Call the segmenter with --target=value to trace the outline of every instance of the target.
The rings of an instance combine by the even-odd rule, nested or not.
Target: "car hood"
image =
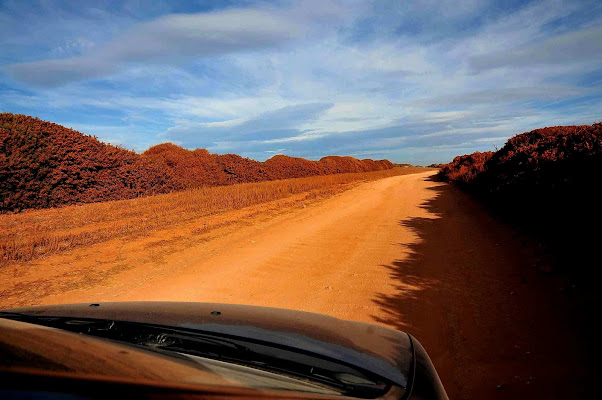
[[[406,333],[382,326],[366,323],[343,320],[319,314],[276,308],[241,305],[212,303],[159,302],[116,302],[114,303],[94,303],[30,307],[2,311],[42,317],[66,317],[100,319],[141,323],[196,330],[202,332],[224,334],[247,339],[269,342],[326,357],[372,372],[407,390],[413,359],[412,340]]]

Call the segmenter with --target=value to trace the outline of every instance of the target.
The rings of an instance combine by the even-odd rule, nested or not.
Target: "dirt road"
[[[337,317],[383,324],[412,333],[424,344],[438,370],[451,398],[577,398],[588,393],[586,350],[576,331],[579,321],[572,321],[570,304],[558,278],[542,275],[536,267],[544,262],[534,247],[507,227],[493,220],[476,202],[453,187],[431,180],[432,172],[388,178],[364,184],[330,198],[259,213],[242,211],[236,221],[199,238],[187,238],[184,232],[166,232],[129,242],[115,241],[50,257],[25,266],[12,266],[0,271],[2,290],[0,306],[59,303],[145,300],[202,301],[251,304],[289,308],[333,315]]]

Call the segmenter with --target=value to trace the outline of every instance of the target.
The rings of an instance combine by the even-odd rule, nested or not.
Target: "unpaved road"
[[[573,316],[568,293],[559,291],[563,281],[537,272],[543,261],[533,245],[493,219],[476,202],[453,187],[431,180],[432,172],[393,177],[361,185],[325,200],[290,205],[282,209],[240,215],[239,220],[193,240],[181,233],[167,232],[129,242],[115,241],[43,259],[29,265],[12,266],[0,271],[2,290],[0,306],[78,302],[148,300],[197,301],[237,303],[289,308],[328,314],[342,318],[383,324],[412,333],[423,343],[432,358],[451,398],[584,398],[597,389],[588,386],[588,362],[579,318]]]

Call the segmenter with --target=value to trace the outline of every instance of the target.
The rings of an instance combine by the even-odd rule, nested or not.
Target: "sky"
[[[586,124],[602,121],[602,1],[441,0],[397,1],[310,0],[298,1],[50,1],[0,0],[0,112],[20,113],[59,123],[108,142],[141,152],[158,143],[172,142],[187,148],[206,148],[215,153],[234,153],[262,161],[278,153],[315,159],[328,155],[347,155],[424,165],[449,161],[457,155],[500,148],[510,136],[544,126]]]

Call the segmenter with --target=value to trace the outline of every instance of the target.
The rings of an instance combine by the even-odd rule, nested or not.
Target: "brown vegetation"
[[[477,152],[470,154],[455,157],[451,163],[447,164],[443,164],[439,166],[441,175],[445,177],[446,180],[466,185],[472,183],[477,176],[485,170],[485,162],[489,160],[494,153],[491,151],[486,152]]]
[[[386,160],[358,160],[351,157],[326,157],[318,161],[314,161],[278,155],[264,162],[259,162],[233,154],[218,155],[209,153],[206,149],[188,150],[170,143],[157,145],[140,154],[100,142],[95,138],[62,126],[27,116],[0,113],[0,212],[18,211],[30,208],[44,208],[112,200],[126,199],[206,186],[214,186],[340,173],[353,173],[393,169],[393,164]]]
[[[102,143],[94,138],[64,127],[29,117],[4,113],[0,115],[0,211],[9,211],[27,208],[38,208],[53,207],[71,203],[85,203],[114,198],[131,198],[146,194],[162,193],[180,188],[180,185],[164,172],[162,167],[149,158],[143,158],[131,151]]]
[[[425,169],[417,168],[396,168],[381,171],[331,175],[214,187],[204,187],[167,194],[120,201],[115,201],[43,210],[31,210],[18,214],[8,214],[0,215],[0,263],[28,261],[45,255],[80,246],[103,242],[116,237],[131,237],[232,210],[298,195],[304,195],[303,199],[333,194],[346,188],[349,184],[379,179],[390,176],[414,173]]]
[[[584,186],[591,186],[590,178],[596,180],[602,164],[602,122],[588,126],[561,126],[539,129],[514,136],[497,152],[475,153],[457,157],[450,163],[443,166],[440,171],[440,175],[447,180],[464,184],[470,189],[480,193],[507,197],[506,201],[515,196],[524,196],[527,192],[537,197],[562,194],[574,190],[582,190]]]
[[[539,236],[559,259],[558,265],[573,270],[594,272],[590,267],[597,248],[598,235],[592,233],[602,224],[602,214],[599,205],[600,172],[602,168],[602,122],[592,125],[551,127],[536,130],[514,136],[497,152],[479,153],[456,157],[453,161],[441,168],[440,175],[446,180],[458,183],[481,198],[496,212],[522,229],[526,229]]]

